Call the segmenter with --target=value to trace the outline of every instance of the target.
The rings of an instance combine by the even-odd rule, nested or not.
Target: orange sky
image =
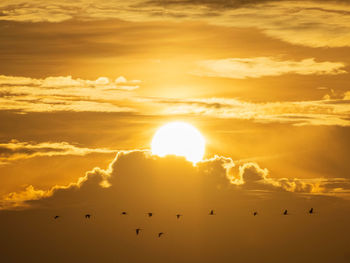
[[[94,248],[83,259],[97,261],[100,249],[104,262],[162,262],[170,258],[178,262],[208,262],[218,258],[218,262],[257,262],[255,255],[261,254],[261,262],[304,262],[316,259],[320,262],[348,262],[350,255],[345,248],[349,237],[346,222],[349,218],[350,178],[350,136],[350,1],[253,0],[113,1],[82,0],[78,1],[1,0],[0,7],[0,223],[10,226],[0,240],[1,248],[9,262],[32,262],[38,254],[33,245],[27,246],[25,256],[17,256],[14,240],[20,239],[19,249],[36,242],[36,229],[40,240],[57,240],[45,244],[46,252],[41,254],[46,261],[54,253],[56,262],[74,262],[88,245],[86,238],[95,239],[90,245]],[[151,140],[158,128],[171,121],[185,121],[196,127],[207,140],[204,161],[195,167],[181,158],[170,157],[163,159],[149,154]],[[166,230],[165,242],[160,244],[151,239],[151,233],[158,230],[157,225]],[[128,232],[139,226],[145,228],[144,241],[138,241]],[[189,215],[181,227],[170,217],[178,211]],[[91,225],[80,225],[81,215],[90,211],[93,215]],[[152,223],[142,216],[153,208],[160,217]],[[57,228],[50,218],[57,213],[65,215]],[[209,209],[219,209],[216,221],[206,218]],[[281,210],[291,208],[289,220],[281,222]],[[77,231],[70,246],[64,243],[67,233]],[[129,221],[119,218],[122,210],[132,210]],[[251,216],[252,209],[262,211],[257,223]],[[312,205],[318,212],[311,219],[306,212]],[[55,245],[68,253],[53,252]],[[117,255],[113,253],[113,242],[119,246]],[[25,217],[31,230],[26,230],[23,224]],[[285,235],[290,237],[290,244],[281,237]],[[110,188],[100,187],[107,181]],[[162,253],[154,257],[159,248]]]

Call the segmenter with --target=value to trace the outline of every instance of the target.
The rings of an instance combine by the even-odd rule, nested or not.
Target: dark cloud
[[[298,2],[298,0],[215,0],[213,1],[209,0],[151,0],[145,2],[139,5],[152,5],[159,6],[164,8],[178,6],[203,6],[214,9],[233,9],[252,6],[257,5],[269,3],[280,2]],[[350,1],[344,0],[328,0],[324,1],[318,0],[311,0],[311,2],[320,2],[339,3],[343,3],[347,4]]]
[[[205,201],[208,197],[215,196],[218,189],[224,193],[246,192],[257,191],[274,193],[283,192],[325,195],[347,194],[350,181],[343,179],[344,188],[340,187],[332,188],[326,179],[316,179],[310,180],[294,178],[294,179],[270,177],[268,169],[263,169],[256,163],[249,162],[236,167],[231,158],[217,156],[199,163],[195,166],[181,157],[172,157],[162,158],[152,155],[147,151],[136,150],[128,152],[119,152],[114,160],[107,169],[96,168],[88,172],[75,183],[65,186],[56,186],[47,191],[39,190],[29,187],[22,192],[11,193],[3,200],[3,207],[38,206],[59,207],[71,204],[77,205],[95,200],[97,194],[104,202],[110,200],[123,200],[127,202],[139,200],[152,203],[157,199],[169,202],[176,206],[176,202],[198,202],[197,197],[191,197],[192,191],[203,191]],[[178,196],[180,190],[182,194]]]
[[[178,6],[204,6],[209,7],[215,9],[219,8],[220,9],[231,9],[249,6],[263,3],[274,2],[278,2],[282,0],[216,0],[212,1],[208,0],[150,0],[152,1],[147,1],[139,5],[152,5],[164,7],[164,8]]]
[[[14,211],[0,211],[0,224],[3,228],[0,238],[3,259],[7,262],[36,262],[38,257],[42,260],[53,262],[93,262],[101,260],[105,262],[191,262],[211,262],[218,260],[225,263],[234,261],[239,262],[309,262],[315,259],[319,262],[326,263],[331,259],[342,263],[348,260],[347,243],[349,212],[348,200],[318,195],[309,195],[305,196],[290,192],[270,189],[260,182],[270,178],[266,169],[262,169],[256,164],[234,167],[231,158],[218,157],[205,161],[194,166],[183,158],[177,157],[158,158],[144,151],[121,152],[106,170],[97,168],[89,172],[77,182],[66,187],[54,187],[48,192],[28,188],[26,192],[35,195],[37,200],[24,202],[31,209]],[[227,173],[238,176],[236,169],[240,170],[245,181],[243,185],[230,184]],[[137,227],[144,229],[139,237],[134,234]],[[157,232],[165,232],[164,239],[157,239]],[[281,216],[282,210],[288,208],[289,216]],[[207,216],[211,208],[215,210],[216,216]],[[315,210],[314,216],[306,213],[313,206]],[[155,215],[150,219],[144,214],[150,211]],[[175,216],[177,212],[184,215],[179,221]],[[121,211],[128,211],[128,216],[120,216]],[[256,210],[260,213],[254,218],[251,213]],[[83,218],[86,213],[93,215],[90,219]],[[57,221],[52,218],[56,215],[61,215]],[[20,195],[13,194],[12,198],[20,198]],[[15,249],[24,252],[14,254]]]

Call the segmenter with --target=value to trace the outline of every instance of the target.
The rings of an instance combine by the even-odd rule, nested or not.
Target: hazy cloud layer
[[[211,77],[218,77],[239,79],[252,78],[257,78],[265,76],[280,76],[278,75],[293,73],[291,74],[310,75],[314,74],[319,75],[334,75],[348,73],[344,70],[345,64],[340,62],[316,62],[314,58],[305,59],[300,61],[280,60],[268,57],[257,57],[253,58],[233,58],[214,60],[206,60],[197,62],[197,68],[190,72],[195,75]]]
[[[48,4],[47,1],[39,0],[26,1],[20,0],[5,0],[0,3],[0,20],[36,22],[48,21],[53,22],[59,22],[74,19],[85,20],[120,19],[131,21],[160,20],[164,19],[199,20],[214,24],[237,27],[252,27],[260,29],[269,36],[294,44],[315,47],[337,47],[350,46],[350,7],[347,1],[142,1],[138,0],[130,1],[84,1],[74,2],[63,0]]]
[[[269,170],[260,168],[257,163],[248,162],[235,168],[232,158],[216,156],[198,163],[194,166],[183,158],[168,157],[162,158],[152,155],[147,151],[133,150],[135,151],[120,151],[107,169],[95,168],[77,181],[67,186],[56,186],[46,191],[36,189],[32,186],[28,186],[24,191],[11,193],[4,197],[1,205],[3,209],[8,208],[43,205],[57,206],[66,205],[66,202],[83,202],[92,197],[99,191],[108,191],[113,194],[126,195],[130,186],[138,196],[145,196],[149,193],[159,194],[166,198],[176,195],[179,188],[184,187],[186,192],[201,186],[209,193],[218,189],[225,191],[246,191],[259,194],[279,192],[288,192],[317,195],[332,195],[342,197],[347,197],[349,193],[350,183],[347,179],[325,179],[275,178],[269,175]]]
[[[31,158],[41,156],[52,156],[75,155],[84,155],[92,153],[111,153],[116,151],[108,149],[97,149],[87,148],[75,146],[66,142],[43,142],[39,143],[29,142],[21,142],[16,140],[12,140],[7,143],[0,143],[0,165],[16,160],[23,159]]]
[[[258,103],[249,102],[236,99],[219,98],[201,99],[185,99],[179,100],[175,99],[163,100],[159,99],[157,103],[168,105],[164,110],[162,114],[169,114],[178,115],[187,114],[200,115],[221,118],[226,118],[252,120],[257,122],[266,123],[272,122],[287,123],[295,125],[329,125],[350,126],[350,104],[348,99],[346,93],[343,98],[329,98],[327,95],[325,99],[313,101],[289,101]]]
[[[62,77],[48,77],[44,79],[39,79],[23,77],[3,76],[0,76],[0,110],[16,110],[26,112],[65,111],[83,111],[106,112],[133,112],[133,108],[124,107],[122,102],[127,96],[128,92],[138,88],[140,81],[136,80],[128,81],[121,76],[112,81],[105,77],[100,77],[95,80],[91,80],[75,79],[70,76]]]
[[[150,116],[169,115],[181,115],[186,114],[220,118],[241,119],[267,123],[289,123],[295,125],[329,125],[350,126],[350,105],[348,92],[339,97],[332,94],[326,94],[323,99],[312,101],[291,101],[269,102],[262,103],[245,101],[241,99],[227,98],[195,98],[183,99],[148,97],[138,96],[136,92],[132,90],[138,87],[140,81],[127,81],[123,76],[111,81],[107,78],[101,77],[94,81],[77,79],[70,77],[48,77],[44,79],[35,79],[23,77],[0,76],[0,110],[12,110],[22,112],[45,112],[66,111],[85,112],[125,112]],[[272,66],[268,69],[259,64],[262,69],[259,74],[268,74],[265,72],[281,72],[277,65]],[[243,77],[253,73],[246,68],[233,73]],[[327,62],[319,67],[329,67]]]

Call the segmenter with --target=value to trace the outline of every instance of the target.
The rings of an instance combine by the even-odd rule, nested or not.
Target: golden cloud
[[[267,35],[293,44],[315,47],[339,47],[350,46],[350,7],[347,1],[245,1],[230,1],[229,3],[220,1],[144,1],[140,0],[126,1],[81,1],[77,3],[65,0],[61,0],[48,5],[47,1],[35,0],[28,4],[23,0],[5,0],[0,2],[0,20],[28,22],[60,22],[72,19],[89,20],[121,19],[129,21],[172,20],[198,20],[213,24],[243,28],[258,28]]]
[[[0,78],[0,110],[16,110],[26,112],[72,111],[117,112],[135,112],[133,108],[124,106],[122,101],[130,96],[129,93],[139,87],[140,80],[133,80],[129,81],[121,76],[112,81],[108,78],[104,77],[100,77],[95,80],[84,80],[79,78],[75,79],[70,76],[62,77],[48,77],[44,79],[39,79],[20,77],[6,76],[2,75]]]
[[[248,162],[238,167],[238,172],[227,175],[232,184],[239,185],[244,185],[248,189],[259,189],[259,185],[262,185],[268,189],[279,189],[284,190],[289,192],[304,193],[316,193],[314,194],[326,193],[334,190],[327,189],[321,186],[327,182],[327,178],[326,180],[320,178],[314,179],[283,178],[274,178],[270,177],[268,169],[263,169],[256,163],[252,162]]]
[[[36,189],[32,186],[27,187],[24,191],[9,194],[4,197],[0,206],[4,209],[46,205],[50,205],[50,207],[66,205],[66,201],[70,204],[92,201],[96,196],[108,195],[108,200],[116,200],[130,195],[130,188],[136,193],[134,198],[149,201],[159,197],[170,202],[181,191],[182,195],[187,198],[193,197],[193,191],[206,191],[209,197],[214,191],[221,191],[232,193],[239,191],[262,194],[267,193],[279,193],[284,192],[299,193],[311,195],[331,195],[343,197],[348,197],[350,182],[346,179],[327,179],[275,178],[270,176],[268,169],[263,169],[256,163],[249,162],[236,167],[232,159],[228,157],[218,156],[200,162],[195,166],[181,157],[170,156],[161,158],[153,155],[148,150],[119,151],[106,170],[97,167],[88,172],[75,183],[65,186],[55,186],[47,191]],[[335,182],[339,183],[333,186]]]
[[[313,74],[318,75],[334,75],[348,73],[341,68],[345,68],[345,64],[341,62],[316,62],[314,58],[304,59],[300,61],[292,61],[288,60],[284,61],[269,57],[256,57],[254,58],[233,58],[214,60],[206,60],[197,62],[197,67],[190,73],[198,76],[217,77],[240,79],[251,78],[257,78],[265,76],[278,76],[284,74],[292,74],[309,75]]]
[[[287,123],[299,126],[304,125],[327,125],[350,126],[349,118],[350,106],[346,93],[343,98],[332,99],[328,98],[312,101],[289,101],[273,102],[257,103],[244,101],[237,99],[220,98],[198,99],[160,99],[153,102],[168,105],[163,110],[163,114],[169,114],[176,115],[189,114],[219,118],[251,120],[256,122],[265,123],[277,122],[278,123]]]
[[[0,110],[12,110],[22,112],[39,112],[72,111],[81,112],[85,111],[96,112],[126,112],[132,114],[139,114],[151,116],[160,115],[180,115],[185,114],[219,118],[251,120],[256,122],[265,123],[277,122],[298,125],[327,125],[350,126],[349,116],[350,108],[348,91],[341,97],[335,97],[331,94],[319,100],[305,101],[288,101],[256,103],[232,98],[198,98],[180,99],[137,96],[135,92],[124,86],[132,87],[140,85],[138,80],[128,81],[123,77],[117,78],[113,83],[107,78],[101,77],[94,81],[90,80],[73,79],[72,77],[48,77],[44,79],[35,79],[22,77],[0,76]],[[327,63],[319,67],[324,67]],[[338,71],[333,68],[333,72]]]
[[[111,153],[116,152],[115,150],[105,149],[94,149],[82,147],[78,147],[70,144],[66,142],[43,142],[39,143],[29,142],[21,142],[17,140],[12,140],[7,143],[0,143],[0,164],[5,164],[9,162],[21,159],[25,159],[37,157],[42,156],[54,156],[73,155],[77,155],[81,156],[86,155],[92,153]]]

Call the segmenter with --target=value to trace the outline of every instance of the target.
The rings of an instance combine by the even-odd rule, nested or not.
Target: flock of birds
[[[136,235],[139,235],[140,233],[143,229],[139,228],[137,228],[135,229]],[[217,214],[213,211],[215,210],[210,210],[209,215],[212,216]],[[158,234],[158,238],[160,238],[166,233],[162,232],[159,232]],[[312,207],[308,212],[309,214],[313,214],[314,213],[314,209]],[[149,217],[152,217],[153,215],[152,211],[145,214]],[[289,210],[285,209],[282,214],[286,216],[287,214],[288,216],[288,211]],[[91,217],[91,214],[85,214],[85,218],[88,219],[92,218]],[[181,214],[176,214],[176,218],[179,219],[184,215]],[[254,216],[257,216],[259,212],[255,211],[251,214]],[[128,212],[124,211],[120,213],[124,216],[128,214],[126,213]],[[61,217],[58,215],[57,215],[53,217],[55,220]]]

